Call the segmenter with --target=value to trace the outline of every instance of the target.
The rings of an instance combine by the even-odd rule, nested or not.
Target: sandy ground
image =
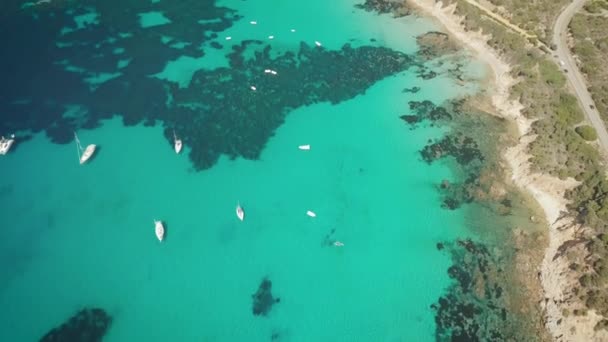
[[[564,196],[566,190],[576,185],[576,181],[572,179],[563,181],[549,175],[532,172],[528,161],[530,156],[527,151],[527,145],[536,138],[530,131],[532,121],[524,117],[521,111],[523,106],[518,102],[509,100],[509,89],[517,81],[510,76],[510,66],[501,59],[498,53],[487,44],[488,37],[479,32],[465,31],[460,17],[454,14],[455,5],[443,7],[442,3],[434,0],[408,0],[409,4],[417,8],[423,13],[432,17],[476,56],[480,60],[486,64],[493,75],[491,100],[497,114],[516,123],[519,133],[518,143],[505,151],[504,157],[511,169],[510,175],[513,182],[533,196],[543,209],[548,223],[549,235],[549,242],[542,265],[539,265],[544,295],[545,326],[556,341],[608,341],[608,335],[605,331],[597,332],[592,329],[600,318],[593,311],[584,316],[564,315],[564,309],[572,310],[569,300],[572,296],[570,283],[576,281],[568,267],[568,262],[563,258],[554,259],[558,249],[564,242],[574,239],[577,227],[567,218],[560,218],[561,213],[566,211],[567,201]]]

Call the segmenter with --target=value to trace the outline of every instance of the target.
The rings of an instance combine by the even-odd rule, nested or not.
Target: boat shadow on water
[[[162,242],[166,242],[167,239],[169,235],[170,225],[166,221],[162,221],[162,224],[164,229]]]

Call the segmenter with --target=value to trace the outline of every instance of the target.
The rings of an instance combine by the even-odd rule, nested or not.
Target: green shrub
[[[594,128],[590,126],[586,125],[582,125],[584,126],[579,126],[575,128],[576,133],[578,133],[584,140],[589,141],[593,141],[597,139],[597,134]]]

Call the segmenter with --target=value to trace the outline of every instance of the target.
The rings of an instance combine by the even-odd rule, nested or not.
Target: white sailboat
[[[240,205],[240,203],[238,203],[236,209],[236,214],[239,219],[239,220],[243,221],[244,219],[244,211]]]
[[[0,155],[6,155],[10,149],[15,140],[15,137],[13,133],[10,138],[11,139],[8,139],[3,136],[1,137],[0,142]]]
[[[79,161],[81,165],[88,161],[92,156],[95,152],[96,148],[96,144],[89,144],[84,150],[76,134],[75,132],[74,134],[77,147],[78,157],[79,155]]]
[[[180,153],[183,146],[182,140],[177,138],[177,137],[174,130],[173,132],[174,136],[174,147],[176,154],[178,154]]]
[[[163,241],[165,232],[164,225],[163,227],[162,221],[154,220],[155,228],[155,232],[157,239],[161,242]]]

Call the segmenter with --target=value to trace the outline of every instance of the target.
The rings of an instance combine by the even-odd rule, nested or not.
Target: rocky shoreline
[[[577,315],[576,310],[580,308],[572,291],[578,281],[575,272],[569,271],[570,263],[566,257],[562,257],[564,247],[576,239],[577,232],[584,228],[577,225],[565,214],[568,202],[565,198],[565,192],[577,185],[573,179],[562,180],[542,173],[533,172],[529,161],[528,146],[536,138],[530,131],[531,121],[523,116],[521,112],[523,106],[510,98],[510,89],[517,82],[510,75],[510,66],[501,59],[500,55],[487,44],[489,38],[480,32],[467,31],[463,25],[463,18],[454,14],[456,6],[452,5],[444,8],[441,2],[430,0],[408,0],[408,4],[438,21],[452,37],[459,41],[489,67],[493,77],[489,84],[493,89],[491,98],[493,113],[512,122],[516,127],[517,143],[504,152],[505,169],[510,171],[509,180],[533,197],[542,209],[548,228],[548,246],[543,249],[543,259],[541,265],[532,265],[533,258],[527,258],[534,255],[533,251],[520,253],[524,260],[518,261],[517,268],[524,267],[537,269],[542,286],[542,299],[539,303],[544,312],[543,323],[553,340],[562,341],[589,341],[608,340],[608,336],[605,331],[594,329],[600,317],[593,312],[588,312],[584,315]]]

